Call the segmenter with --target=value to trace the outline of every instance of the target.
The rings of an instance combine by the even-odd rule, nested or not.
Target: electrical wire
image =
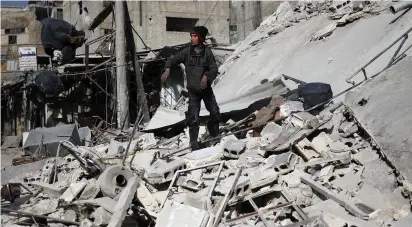
[[[212,14],[214,10],[218,3],[218,0],[217,0],[211,12],[210,12],[208,17],[204,23],[203,26],[205,26],[208,21],[210,18],[210,17]]]

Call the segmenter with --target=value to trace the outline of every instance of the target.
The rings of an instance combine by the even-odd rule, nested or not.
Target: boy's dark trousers
[[[211,137],[216,137],[219,133],[220,111],[218,106],[212,89],[209,84],[207,88],[200,91],[189,89],[189,105],[188,110],[186,113],[186,121],[189,128],[190,144],[193,151],[199,149],[199,145],[197,141],[199,130],[199,126],[200,122],[199,117],[202,99],[206,108],[210,114],[210,118],[207,125],[207,128]]]

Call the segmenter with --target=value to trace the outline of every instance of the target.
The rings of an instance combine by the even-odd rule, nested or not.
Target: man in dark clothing
[[[189,95],[189,105],[188,110],[186,113],[186,121],[189,127],[190,142],[192,150],[200,149],[197,141],[199,130],[199,117],[201,105],[201,100],[203,100],[206,108],[210,113],[210,119],[207,126],[210,136],[214,137],[218,136],[219,131],[220,113],[211,85],[214,79],[216,78],[218,71],[217,65],[213,54],[210,48],[204,46],[204,42],[209,29],[203,26],[196,26],[190,34],[191,36],[191,45],[185,48],[179,53],[167,61],[165,66],[165,70],[162,76],[162,82],[165,83],[170,71],[171,66],[177,65],[181,63],[185,64],[185,69],[187,80],[187,88]]]
[[[41,10],[36,10],[36,19],[41,22],[41,40],[46,54],[53,58],[55,50],[59,50],[63,56],[62,65],[71,61],[75,58],[75,53],[76,49],[83,45],[85,38],[85,33],[82,31],[77,31],[75,27],[66,21],[59,19],[47,17],[47,14]]]

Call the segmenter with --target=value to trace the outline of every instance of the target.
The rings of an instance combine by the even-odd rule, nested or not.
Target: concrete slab
[[[62,125],[50,128],[37,128],[31,131],[30,132],[24,144],[23,143],[23,148],[27,154],[33,154],[37,148],[40,144],[43,137],[43,143],[44,149],[48,152],[50,156],[56,156],[58,144],[62,141],[69,141],[76,145],[81,145],[78,129],[76,124],[72,124],[70,125]]]
[[[155,227],[166,227],[164,226],[173,227],[200,227],[208,221],[209,216],[207,211],[195,208],[185,205],[172,202],[168,200],[166,202],[157,219]]]
[[[367,184],[364,184],[361,189],[357,192],[356,197],[357,198],[364,204],[376,210],[379,209],[383,210],[387,209],[390,205],[388,198],[377,189]]]
[[[119,199],[114,209],[114,213],[109,222],[108,227],[118,227],[122,226],[122,223],[125,218],[130,205],[132,201],[136,194],[135,193],[140,182],[140,179],[136,176],[135,176],[129,180],[127,185],[124,189],[120,195]]]
[[[59,199],[63,199],[64,201],[69,202],[73,201],[81,191],[82,190],[85,188],[86,184],[86,182],[78,182],[80,183],[75,183],[70,185],[68,189],[59,197]]]
[[[338,217],[342,220],[348,225],[346,226],[352,226],[373,227],[378,227],[378,226],[374,224],[353,216],[347,213],[346,210],[337,203],[332,200],[328,199],[328,200],[323,201],[311,206],[302,209],[309,217],[312,217],[323,213],[324,214],[331,214]]]
[[[410,99],[412,92],[410,88],[412,84],[412,78],[410,74],[412,67],[412,57],[405,57],[405,58],[375,78],[367,82],[359,88],[348,93],[343,103],[352,111],[355,117],[380,146],[381,150],[403,176],[410,182],[412,182],[412,168],[409,167],[412,160],[412,127],[404,127],[412,123],[412,115],[408,114],[412,108],[412,103]]]
[[[360,174],[356,174],[352,172],[346,174],[342,177],[336,179],[331,182],[333,185],[337,187],[346,191],[352,191],[357,189],[360,182],[361,182],[361,178]]]
[[[20,147],[20,143],[22,142],[22,137],[20,136],[6,136],[2,145],[1,146],[2,151],[3,149],[12,148],[16,148]]]
[[[95,179],[91,179],[84,189],[82,193],[79,198],[79,200],[84,200],[93,199],[97,196],[100,191],[100,187]]]

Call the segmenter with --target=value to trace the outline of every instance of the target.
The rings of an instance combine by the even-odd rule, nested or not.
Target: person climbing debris
[[[48,17],[44,12],[40,10],[36,10],[36,19],[41,22],[41,41],[44,48],[46,54],[50,56],[53,60],[57,60],[60,65],[68,63],[72,61],[75,57],[76,49],[82,46],[85,40],[85,31],[77,31],[75,27],[71,24],[64,20],[53,18]]]
[[[210,48],[206,47],[204,44],[208,30],[205,26],[197,26],[190,32],[191,38],[191,45],[185,48],[176,55],[172,57],[166,62],[164,71],[161,78],[163,84],[165,83],[169,75],[171,67],[183,63],[185,66],[187,81],[187,86],[189,101],[188,111],[186,113],[186,122],[189,128],[190,144],[192,150],[198,150],[199,148],[198,137],[200,120],[199,119],[201,104],[201,100],[203,100],[206,108],[210,114],[210,119],[207,126],[210,136],[214,137],[218,136],[219,131],[220,113],[211,85],[218,73],[218,68],[213,54]]]

